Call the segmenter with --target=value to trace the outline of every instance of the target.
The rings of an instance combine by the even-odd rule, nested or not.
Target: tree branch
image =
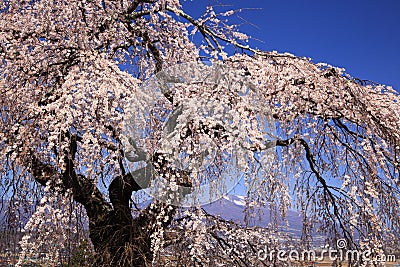
[[[330,186],[327,183],[325,179],[324,179],[316,168],[315,164],[315,160],[310,148],[307,142],[302,138],[294,137],[289,139],[283,140],[276,140],[276,146],[287,147],[295,142],[299,142],[303,147],[305,151],[306,155],[306,159],[309,164],[311,170],[314,174],[318,181],[322,186],[324,193],[324,197],[327,197],[331,200],[326,202],[326,208],[328,212],[329,210],[328,202],[332,205],[334,214],[344,234],[344,236],[348,241],[352,240],[351,238],[351,234],[347,228],[344,224],[342,220],[342,216],[340,215],[339,208],[336,202],[336,198],[330,190]]]
[[[104,214],[110,211],[111,207],[104,198],[101,192],[97,188],[93,181],[82,175],[76,173],[73,162],[77,148],[77,141],[78,137],[74,136],[70,136],[70,133],[66,133],[65,138],[70,137],[70,142],[69,151],[65,151],[65,155],[66,169],[62,174],[53,166],[40,160],[33,151],[31,151],[29,164],[31,173],[37,182],[43,186],[49,185],[54,189],[58,182],[61,182],[63,191],[71,190],[74,200],[82,204],[85,208],[90,219],[95,220],[106,215]]]

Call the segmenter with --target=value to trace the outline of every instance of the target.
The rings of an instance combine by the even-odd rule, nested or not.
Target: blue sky
[[[360,79],[367,79],[384,84],[391,85],[400,92],[400,1],[396,0],[371,1],[365,0],[337,0],[333,1],[321,0],[232,0],[218,0],[220,4],[232,5],[224,9],[253,8],[262,8],[258,10],[246,10],[239,14],[249,22],[243,22],[241,29],[255,38],[262,41],[252,40],[252,46],[268,51],[275,50],[282,52],[289,52],[296,55],[310,57],[316,62],[325,62],[340,67],[344,67],[349,74]],[[184,5],[191,14],[200,15],[206,4],[218,2],[213,0],[187,0]]]

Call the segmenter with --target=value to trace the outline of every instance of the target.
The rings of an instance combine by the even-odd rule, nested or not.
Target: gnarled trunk
[[[162,210],[167,211],[168,220],[162,222],[162,228],[170,224],[174,209],[168,208],[165,204],[159,203],[153,204],[141,211],[139,216],[133,217],[129,203],[132,193],[139,190],[149,183],[143,182],[142,187],[138,185],[133,177],[141,174],[142,170],[116,177],[110,184],[108,189],[109,197],[111,203],[107,202],[103,195],[96,186],[93,181],[82,175],[76,173],[73,162],[76,151],[76,137],[72,137],[69,150],[65,158],[66,164],[66,169],[63,173],[59,173],[53,166],[42,161],[33,154],[32,159],[29,163],[33,175],[38,183],[44,186],[52,185],[56,180],[61,181],[63,190],[71,189],[74,200],[80,203],[85,207],[89,220],[89,224],[90,238],[95,249],[96,254],[95,261],[95,266],[150,266],[152,261],[151,242],[151,236],[155,230],[155,226],[157,222],[157,216]]]
[[[99,211],[93,211],[97,215],[103,213],[103,216],[89,216],[90,224],[90,238],[94,246],[96,253],[96,266],[150,266],[152,261],[151,239],[156,221],[156,215],[161,209],[166,208],[161,204],[156,204],[143,210],[139,216],[133,218],[129,204],[129,202],[132,192],[140,189],[130,174],[115,178],[109,186],[109,195],[113,208],[104,212],[105,208]]]
[[[151,220],[146,216],[140,216],[136,218],[129,218],[121,217],[114,209],[107,214],[103,220],[90,220],[90,238],[94,246],[96,254],[96,266],[150,266],[152,260],[151,245],[150,237],[152,233],[150,224]]]

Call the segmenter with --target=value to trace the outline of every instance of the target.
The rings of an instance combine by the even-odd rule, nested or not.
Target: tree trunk
[[[32,153],[28,163],[32,174],[38,183],[44,186],[51,185],[57,181],[61,181],[63,190],[72,190],[73,199],[83,205],[89,218],[89,235],[96,252],[96,266],[150,266],[152,261],[151,236],[155,231],[157,223],[157,216],[162,211],[168,216],[168,220],[162,220],[162,227],[167,227],[171,222],[175,209],[169,207],[165,204],[159,203],[153,204],[141,211],[140,215],[133,218],[130,206],[130,200],[133,192],[140,190],[148,186],[150,182],[150,176],[142,175],[152,173],[153,167],[149,165],[132,173],[128,173],[113,179],[108,188],[110,204],[96,186],[94,181],[81,174],[76,173],[73,160],[76,154],[78,137],[66,133],[66,137],[70,139],[70,147],[65,152],[66,169],[62,174],[51,165],[42,161]],[[134,177],[141,179],[141,185],[137,184]]]
[[[140,216],[136,218],[127,218],[116,213],[115,210],[110,211],[103,220],[90,221],[90,238],[94,246],[96,254],[95,262],[95,266],[150,266],[152,261],[151,242],[150,237],[152,233],[149,228],[151,227],[148,220],[146,220],[146,216]]]
[[[70,157],[66,159],[67,167],[65,172],[60,173],[52,166],[42,161],[32,154],[29,164],[31,168],[31,172],[37,182],[44,186],[51,185],[57,180],[62,182],[63,190],[69,189],[72,191],[73,199],[84,206],[89,219],[89,234],[96,253],[95,262],[95,266],[150,266],[152,261],[151,242],[151,236],[154,231],[157,220],[157,215],[162,210],[168,210],[170,220],[163,222],[162,228],[170,224],[174,209],[169,209],[163,204],[157,204],[151,205],[142,211],[140,215],[133,218],[129,202],[133,192],[142,189],[133,179],[133,175],[137,175],[140,171],[123,175],[116,178],[111,182],[108,190],[111,204],[107,202],[103,195],[96,186],[93,181],[82,175],[75,172],[73,162]],[[73,144],[70,154],[74,157],[75,149]]]

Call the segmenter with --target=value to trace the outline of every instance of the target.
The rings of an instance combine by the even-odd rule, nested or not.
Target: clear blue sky
[[[240,15],[250,23],[243,22],[242,29],[253,37],[262,41],[252,41],[252,45],[263,50],[276,50],[280,52],[289,52],[296,55],[310,57],[316,62],[325,62],[340,67],[344,67],[349,74],[360,79],[367,79],[392,86],[400,92],[400,0],[365,1],[359,0],[338,0],[334,1],[322,0],[187,0],[184,4],[192,14],[198,15],[204,10],[204,6],[211,3],[231,4],[233,9],[242,8],[261,8],[261,10],[251,10],[243,11]]]

